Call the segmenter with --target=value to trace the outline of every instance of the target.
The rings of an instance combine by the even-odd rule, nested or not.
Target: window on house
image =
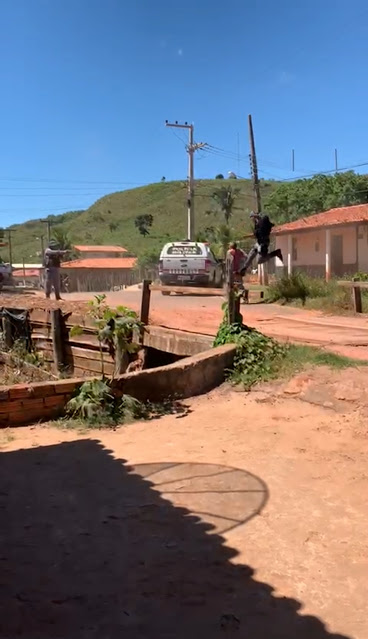
[[[297,246],[297,238],[293,237],[292,240],[292,260],[293,262],[297,261],[298,257]]]
[[[315,252],[319,252],[320,248],[320,245],[319,240],[316,240],[315,245]]]

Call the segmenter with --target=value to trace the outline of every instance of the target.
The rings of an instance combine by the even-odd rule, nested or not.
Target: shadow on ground
[[[30,639],[113,639],[122,637],[132,639],[214,639],[225,636],[252,639],[345,639],[341,635],[329,634],[320,619],[299,615],[301,605],[298,601],[274,596],[272,586],[256,581],[252,567],[230,563],[237,553],[225,545],[217,531],[243,523],[259,512],[267,497],[266,487],[259,479],[243,471],[195,464],[146,464],[132,469],[113,457],[97,441],[84,440],[76,442],[0,454],[1,547],[0,618],[0,639],[19,637]],[[171,491],[198,512],[209,504],[201,495],[215,494],[208,514],[212,523],[204,523],[184,507],[175,507],[159,491],[168,496]]]

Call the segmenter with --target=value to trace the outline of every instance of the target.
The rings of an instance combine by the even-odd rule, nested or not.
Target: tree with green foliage
[[[279,223],[283,223],[333,208],[348,206],[368,202],[368,176],[356,174],[352,171],[330,175],[316,175],[309,179],[301,179],[280,184],[269,196],[265,204],[265,210]]]
[[[149,235],[150,231],[149,230],[151,227],[153,223],[153,215],[149,214],[141,214],[143,215],[138,215],[135,219],[135,226],[138,230],[141,235],[145,236]]]
[[[215,179],[224,179],[224,175],[220,173],[221,174],[217,174],[215,177]]]
[[[212,194],[212,199],[214,200],[216,207],[224,216],[226,224],[229,224],[230,219],[233,215],[233,211],[237,208],[235,204],[240,192],[240,188],[235,188],[229,185],[214,190]]]
[[[142,269],[152,270],[156,268],[158,264],[160,256],[160,250],[151,249],[151,250],[146,251],[139,256],[138,261],[138,267]]]
[[[109,229],[111,233],[117,229],[118,227],[118,223],[116,222],[110,222],[109,225]]]
[[[61,227],[57,227],[53,229],[52,236],[52,240],[57,242],[61,251],[68,251],[68,253],[64,254],[61,258],[62,261],[68,261],[79,258],[79,253],[74,248],[72,244],[71,240],[67,231]]]

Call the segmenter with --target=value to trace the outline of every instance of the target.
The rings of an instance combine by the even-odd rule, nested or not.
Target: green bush
[[[336,311],[345,312],[352,310],[351,292],[349,288],[339,286],[337,281],[333,280],[326,282],[321,278],[312,278],[300,272],[296,272],[289,277],[285,276],[270,285],[268,292],[267,299],[270,302],[274,302],[281,301],[285,303],[301,300],[303,306],[307,303],[308,308],[332,312]],[[366,274],[361,274],[362,278]]]
[[[308,285],[306,277],[300,273],[296,272],[289,276],[284,276],[270,285],[268,292],[268,300],[271,302],[281,301],[288,302],[300,299],[304,305],[307,298],[310,294],[310,289]]]
[[[249,327],[245,326],[240,323],[229,325],[224,320],[220,326],[213,345],[217,346],[229,343],[234,343],[237,347],[233,368],[229,376],[231,381],[236,384],[241,384],[248,389],[257,382],[264,381],[272,378],[276,376],[280,361],[284,358],[287,352],[287,347]]]
[[[350,279],[354,279],[352,280],[364,282],[368,281],[368,273],[364,272],[358,272],[354,274],[352,278],[348,278]]]

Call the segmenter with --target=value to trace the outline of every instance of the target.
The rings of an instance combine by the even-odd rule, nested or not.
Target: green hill
[[[76,244],[116,244],[124,246],[131,253],[138,256],[153,251],[159,250],[166,241],[185,239],[187,219],[186,190],[186,181],[161,183],[110,194],[98,200],[88,210],[65,213],[61,215],[48,217],[54,228],[61,228],[67,232],[72,242]],[[214,210],[214,203],[211,196],[215,188],[230,184],[240,190],[233,216],[230,224],[240,236],[249,228],[249,213],[253,207],[253,195],[251,182],[247,180],[201,180],[196,182],[195,207],[196,232],[223,222],[223,217],[220,213],[207,215],[207,211]],[[13,261],[39,262],[40,258],[41,243],[39,237],[46,232],[46,225],[39,220],[33,220],[13,227]],[[153,221],[149,236],[143,237],[134,226],[134,219],[141,214],[152,214]],[[261,182],[261,190],[264,200],[275,189],[277,182]],[[7,260],[7,250],[3,248],[2,259]]]

